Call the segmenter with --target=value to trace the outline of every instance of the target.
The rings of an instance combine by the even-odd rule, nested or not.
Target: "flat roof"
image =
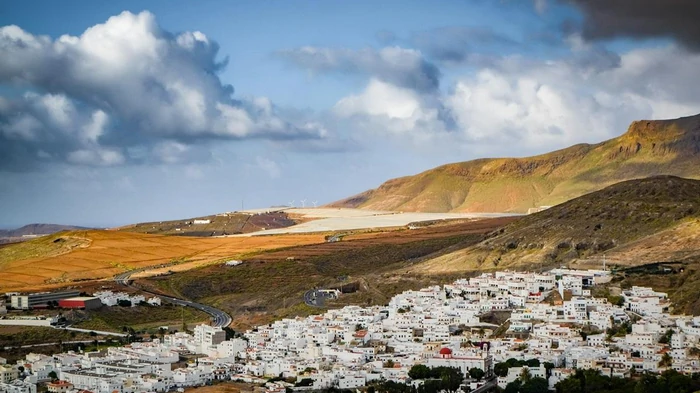
[[[63,299],[61,300],[68,301],[85,301],[94,299],[99,300],[99,298],[95,297],[88,297],[82,296],[84,297],[74,297]]]

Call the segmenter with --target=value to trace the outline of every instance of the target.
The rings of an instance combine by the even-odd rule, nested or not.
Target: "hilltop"
[[[230,212],[185,219],[164,221],[138,223],[112,229],[120,231],[153,234],[202,237],[230,235],[255,232],[264,230],[285,228],[296,224],[297,222],[288,216],[284,211],[278,210],[266,212],[253,213],[243,212]]]
[[[88,228],[78,226],[54,224],[36,223],[32,224],[29,224],[16,229],[4,230],[0,230],[0,243],[14,242],[28,239],[34,236],[50,235],[61,231],[72,230],[83,230]]]
[[[634,121],[622,136],[597,144],[580,144],[546,154],[524,158],[487,158],[445,165],[415,175],[389,180],[377,188],[331,204],[330,206],[382,210],[436,212],[527,212],[530,208],[555,205],[621,181],[660,175],[673,175],[688,178],[700,178],[700,115],[672,120]]]

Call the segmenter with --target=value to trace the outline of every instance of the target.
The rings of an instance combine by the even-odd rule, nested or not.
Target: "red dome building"
[[[444,347],[439,352],[440,357],[444,358],[448,358],[452,357],[452,355],[453,351],[450,348]]]

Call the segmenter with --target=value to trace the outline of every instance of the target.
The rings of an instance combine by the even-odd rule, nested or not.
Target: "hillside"
[[[626,133],[619,137],[597,144],[581,144],[538,156],[523,158],[489,158],[445,165],[416,175],[389,180],[377,188],[331,204],[332,207],[351,207],[378,210],[439,212],[525,212],[534,207],[555,205],[621,181],[659,175],[673,175],[688,178],[700,178],[700,115],[673,120],[637,121],[632,123]]]
[[[518,219],[510,217],[470,221],[446,222],[426,226],[418,230],[400,229],[385,231],[363,231],[345,234],[340,241],[295,246],[244,256],[242,265],[233,267],[216,264],[161,277],[137,278],[138,285],[216,306],[230,313],[234,319],[234,328],[247,328],[260,323],[266,323],[281,317],[316,313],[320,310],[304,304],[304,293],[313,288],[354,288],[358,291],[342,297],[343,304],[385,304],[393,295],[408,289],[415,289],[452,280],[457,277],[395,274],[400,271],[424,259],[453,248],[464,248],[484,240],[484,235]]]
[[[50,224],[36,223],[26,225],[20,228],[8,230],[0,230],[0,244],[3,243],[15,242],[25,240],[37,236],[53,234],[61,231],[72,230],[83,230],[89,228],[68,225]]]
[[[65,286],[87,281],[108,278],[125,271],[144,267],[166,265],[168,270],[187,269],[226,259],[236,259],[251,253],[303,244],[324,243],[324,238],[322,234],[272,236],[266,237],[241,237],[207,238],[170,236],[99,230],[61,232],[20,243],[0,247],[0,292]]]
[[[679,311],[697,315],[700,311],[700,299],[695,295],[700,284],[700,181],[668,176],[659,176],[623,182],[569,201],[541,212],[525,216],[502,228],[490,233],[486,239],[472,246],[446,252],[441,255],[406,269],[402,274],[422,274],[428,276],[509,269],[543,269],[565,265],[574,268],[602,268],[603,263],[618,272],[616,280],[618,286],[642,285],[668,292]]]
[[[112,229],[120,231],[153,234],[204,237],[239,234],[289,227],[297,223],[284,212],[280,211],[270,211],[272,212],[258,213],[232,212],[187,219],[140,223]]]
[[[604,253],[612,264],[629,265],[684,259],[696,254],[700,256],[700,238],[697,233],[700,216],[700,181],[668,176],[659,176],[622,182],[558,205],[544,211],[526,216],[491,234],[488,239],[471,248],[460,250],[437,258],[421,266],[420,271],[439,272],[531,266],[543,266],[574,262],[581,264],[588,262],[600,264]]]

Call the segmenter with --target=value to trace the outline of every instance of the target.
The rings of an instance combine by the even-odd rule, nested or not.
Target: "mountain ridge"
[[[4,230],[0,229],[0,238],[5,237],[20,237],[30,235],[46,235],[55,233],[66,230],[82,230],[90,228],[80,226],[56,224],[38,223],[31,223],[18,228]]]
[[[331,207],[345,207],[386,210],[442,212],[526,212],[530,208],[557,204],[621,181],[660,175],[672,175],[690,178],[700,178],[700,115],[669,120],[641,120],[632,122],[625,133],[618,137],[595,144],[579,144],[535,156],[520,158],[484,158],[442,165],[414,175],[391,179],[378,187],[327,205]]]

